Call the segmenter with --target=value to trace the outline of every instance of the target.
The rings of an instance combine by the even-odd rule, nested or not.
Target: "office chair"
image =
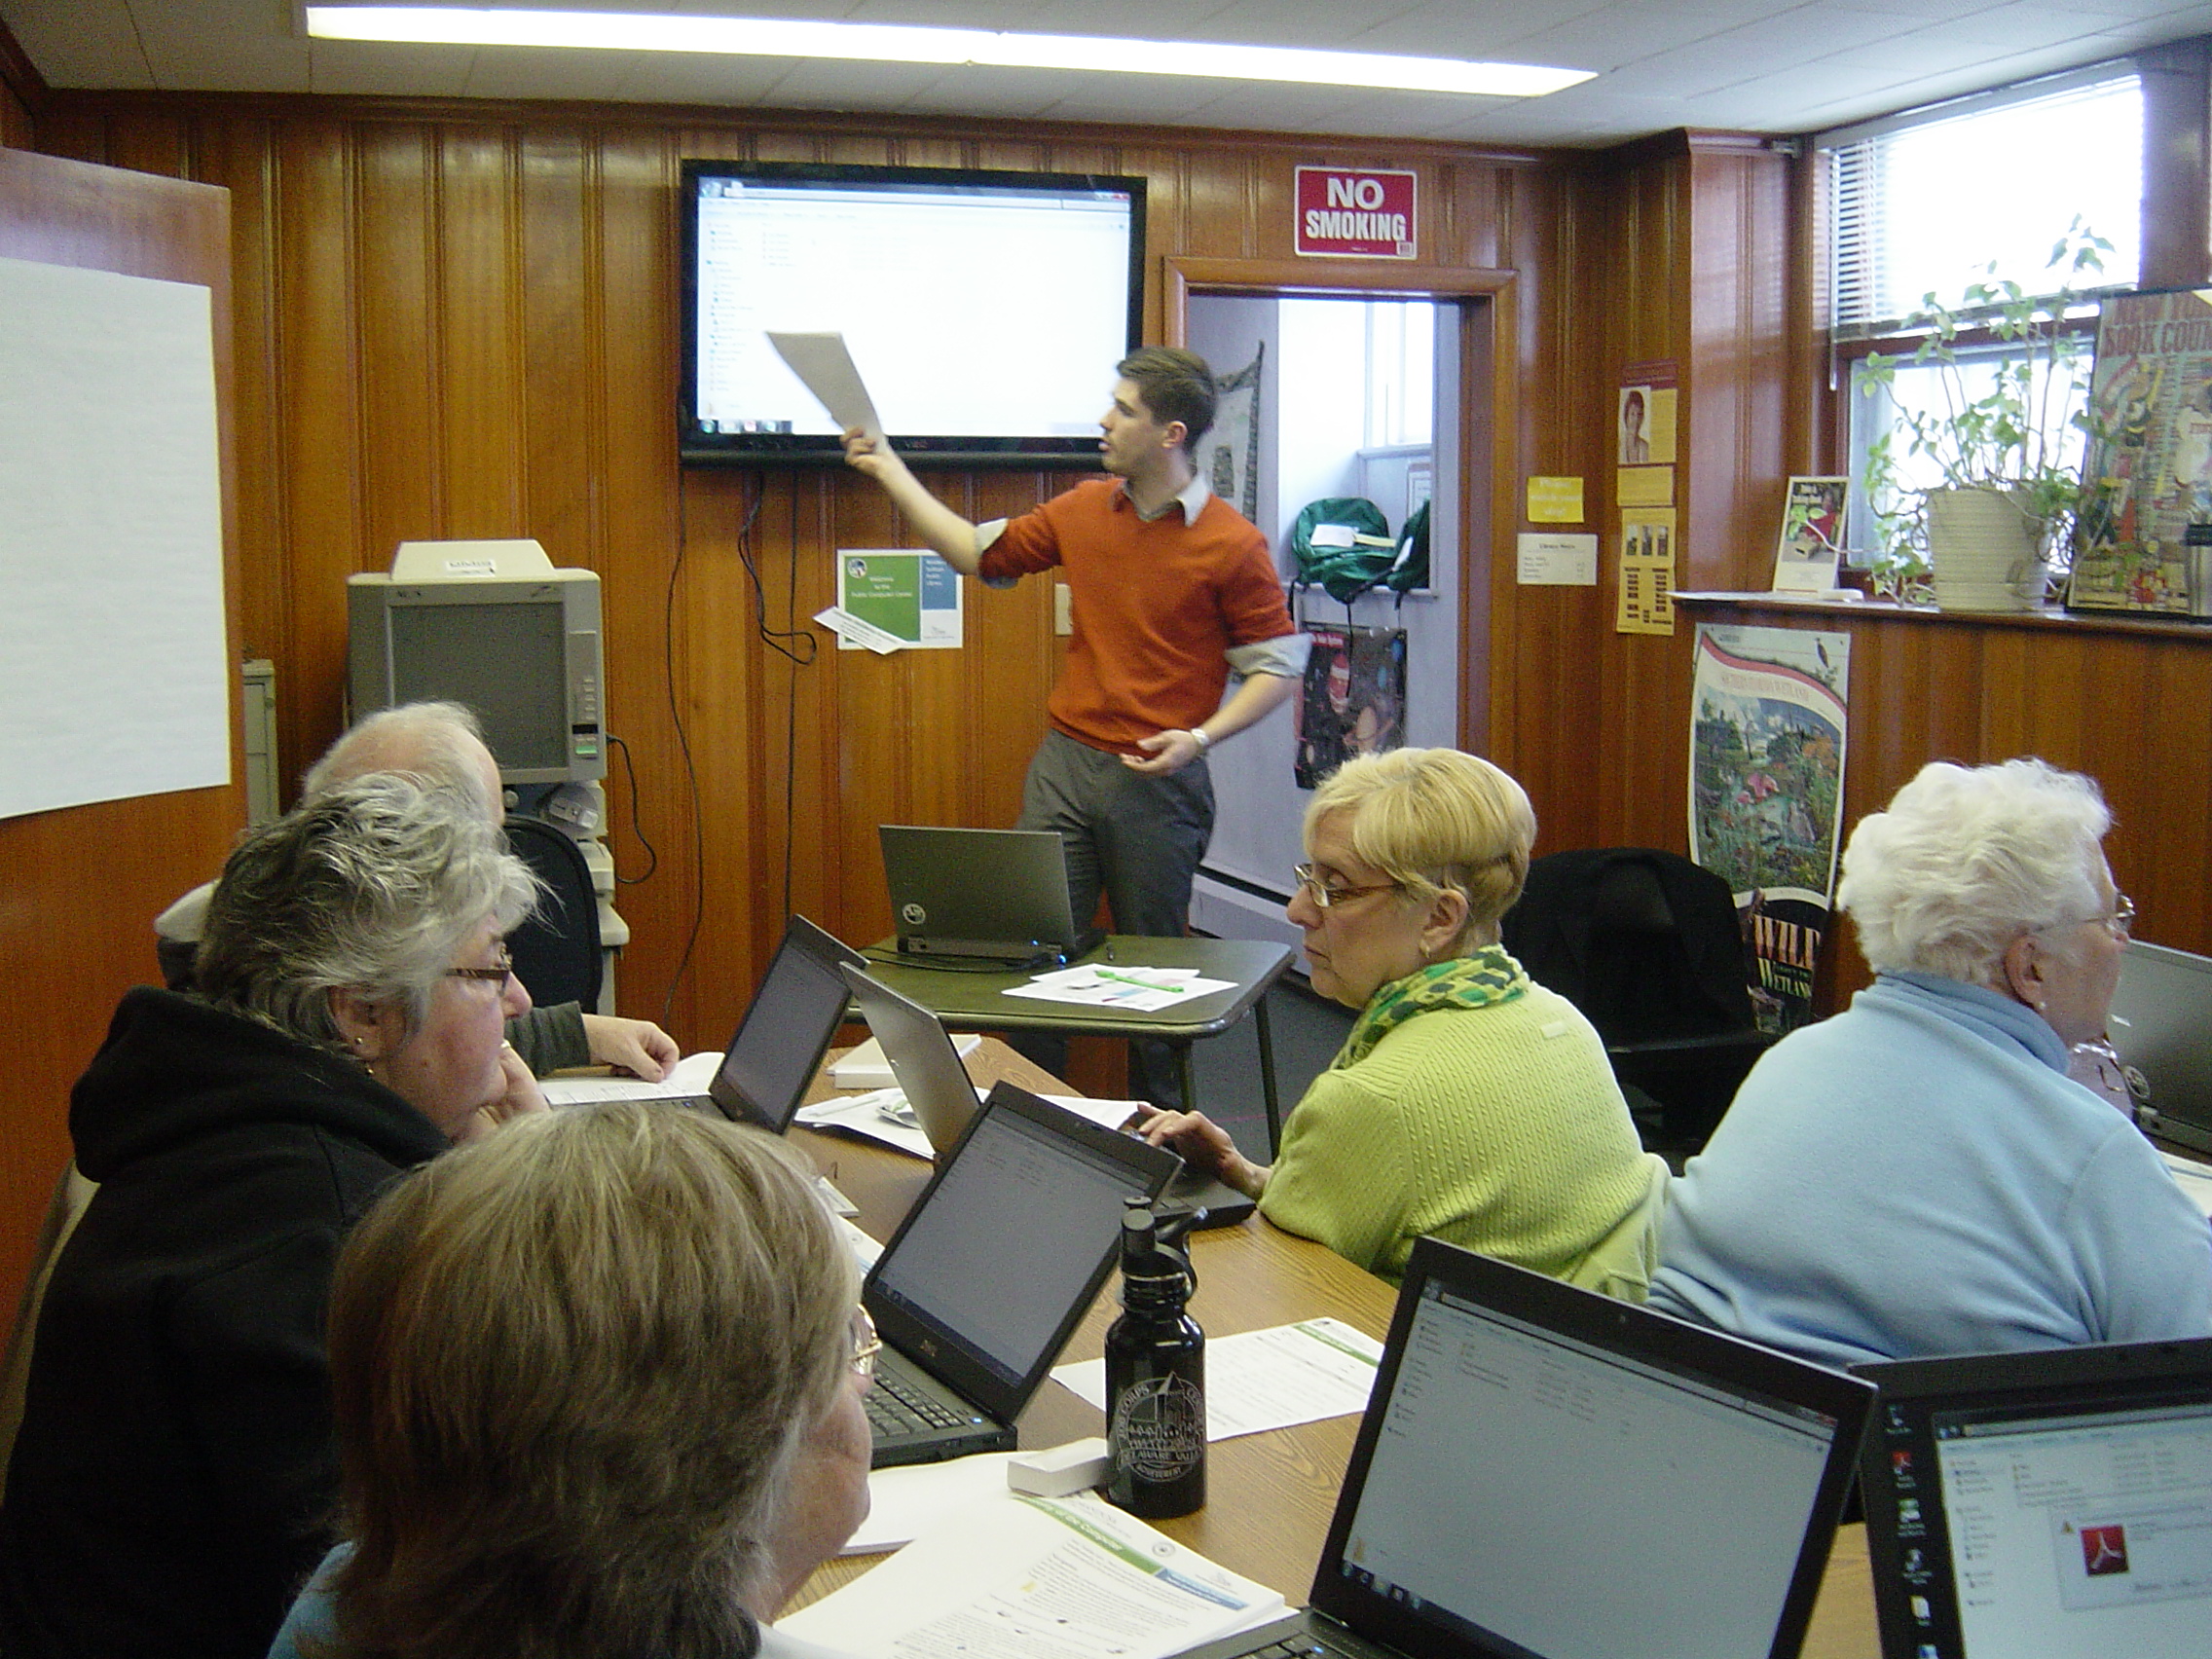
[[[596,892],[588,866],[574,840],[553,823],[524,816],[508,818],[505,828],[510,849],[527,863],[545,884],[546,892],[534,912],[507,939],[515,973],[537,1006],[578,1003],[587,1012],[597,1012],[604,969]]]
[[[1725,880],[1680,856],[1651,848],[1565,851],[1533,861],[1522,898],[1502,920],[1503,942],[1535,980],[1572,1001],[1597,1028],[1649,1147],[1679,1159],[1703,1147],[1751,1065],[1773,1039],[1756,1028],[1734,900]]]

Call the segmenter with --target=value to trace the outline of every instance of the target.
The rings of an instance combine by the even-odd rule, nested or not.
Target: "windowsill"
[[[1675,604],[1694,608],[1721,606],[1765,614],[1795,617],[1825,616],[1842,619],[1859,616],[1889,621],[2063,632],[2076,634],[2157,635],[2212,642],[2212,619],[2126,613],[2070,612],[2053,607],[2032,611],[1946,611],[1932,606],[1902,606],[1889,601],[1844,601],[1774,592],[1676,592],[1672,597]]]

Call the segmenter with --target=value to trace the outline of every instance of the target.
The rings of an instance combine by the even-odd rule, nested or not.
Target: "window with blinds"
[[[2098,285],[2132,283],[2139,264],[2143,122],[2139,80],[2130,65],[2112,64],[1823,135],[1817,142],[1830,165],[1832,328],[1838,341],[1896,333],[1931,291],[1953,306],[1969,283],[1985,278],[1990,263],[2031,294],[2056,290],[2061,278],[2046,270],[2051,250],[2076,215],[2114,245]]]

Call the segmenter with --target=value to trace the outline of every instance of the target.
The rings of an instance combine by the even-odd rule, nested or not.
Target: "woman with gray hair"
[[[535,900],[535,882],[474,802],[388,774],[346,784],[246,835],[232,855],[213,900],[193,994],[137,988],[124,997],[102,1050],[73,1090],[70,1124],[79,1169],[100,1185],[55,1265],[42,1309],[0,1523],[0,1649],[19,1659],[48,1654],[261,1655],[299,1581],[326,1546],[325,1520],[334,1488],[321,1321],[332,1263],[344,1231],[394,1176],[544,1100],[502,1038],[503,1017],[529,1008],[500,940]]]
[[[2071,1046],[2102,1034],[2134,907],[2116,888],[2100,845],[2112,819],[2092,780],[2025,758],[1974,769],[1932,762],[1854,831],[1837,893],[1876,978],[1840,1015],[1788,1035],[1751,1071],[1711,1142],[1673,1188],[1651,1305],[1827,1363],[2186,1337],[2212,1332],[2212,1231],[2131,1123],[2067,1075]]]
[[[345,1245],[331,1294],[331,1363],[346,1537],[278,1635],[271,1659],[470,1655],[477,1659],[722,1659],[815,1652],[761,1627],[866,1518],[871,1439],[861,1402],[876,1351],[852,1263],[797,1155],[765,1133],[655,1103],[585,1106],[535,1121],[416,1171],[378,1203]]]

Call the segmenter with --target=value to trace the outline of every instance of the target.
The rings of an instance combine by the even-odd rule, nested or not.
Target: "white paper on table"
[[[847,1556],[889,1552],[935,1529],[948,1512],[990,1498],[1011,1503],[1014,1495],[1008,1487],[1006,1467],[1019,1453],[982,1453],[936,1462],[874,1470],[867,1479],[871,1513],[839,1552]]]
[[[782,332],[764,331],[771,346],[830,415],[841,431],[859,427],[880,442],[884,435],[872,402],[840,332]]]
[[[1192,1645],[1267,1622],[1285,1606],[1281,1595],[1229,1571],[1092,1496],[986,1498],[943,1517],[903,1550],[850,1584],[778,1623],[780,1631],[865,1659],[968,1659],[1013,1651],[1050,1653],[1056,1659],[1161,1659]]]
[[[1123,1009],[1147,1013],[1156,1012],[1194,998],[1235,988],[1235,982],[1199,978],[1198,970],[1086,965],[1038,975],[1025,984],[1007,989],[1004,995],[1090,1007]]]
[[[2212,1166],[2161,1151],[2160,1156],[2182,1189],[2208,1217],[2212,1219]]]
[[[1119,1130],[1147,1104],[1131,1100],[1101,1099],[1075,1095],[1046,1094],[1039,1097],[1068,1109],[1101,1127]]]
[[[1326,1317],[1207,1341],[1205,1404],[1208,1442],[1365,1411],[1382,1356],[1382,1345],[1339,1320]],[[1103,1359],[1063,1365],[1051,1371],[1052,1378],[1102,1411],[1106,1408]]]
[[[800,1107],[795,1122],[808,1127],[835,1129],[860,1136],[926,1161],[934,1160],[934,1150],[925,1133],[912,1120],[903,1093],[895,1088]],[[885,1115],[888,1106],[903,1114],[900,1119]]]
[[[685,1056],[658,1084],[624,1076],[542,1079],[540,1087],[549,1104],[557,1107],[596,1102],[697,1097],[705,1094],[724,1055],[721,1051],[704,1051]]]

